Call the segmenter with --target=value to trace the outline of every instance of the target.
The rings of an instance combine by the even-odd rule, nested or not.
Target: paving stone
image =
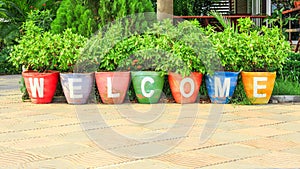
[[[12,140],[23,139],[29,137],[31,137],[25,133],[15,132],[11,132],[9,133],[1,133],[0,136],[0,142],[4,142],[8,140]]]
[[[103,151],[104,150],[98,150],[100,151],[96,151],[88,153],[75,154],[61,158],[62,159],[70,161],[77,166],[84,166],[85,168],[89,167],[90,168],[94,168],[104,166],[114,166],[114,165],[126,162],[134,161],[136,159],[131,159],[123,157],[121,157],[111,153]]]
[[[12,148],[20,150],[24,150],[36,148],[40,148],[52,146],[57,145],[64,143],[64,140],[58,138],[52,137],[50,139],[46,137],[41,137],[43,138],[36,137],[38,138],[27,138],[22,140],[18,140],[2,143],[0,143],[2,145],[6,147]]]
[[[238,169],[258,169],[262,168],[261,166],[261,165],[254,164],[252,163],[237,161],[228,161],[224,163],[223,163],[210,166],[204,167],[197,167],[197,169],[231,169],[229,168]],[[264,169],[265,169],[265,167],[263,168]]]
[[[44,156],[52,158],[63,157],[65,156],[88,152],[95,151],[95,149],[84,145],[82,145],[71,143],[65,144],[67,143],[61,143],[57,145],[50,145],[46,147],[42,147],[29,149],[25,150],[27,151],[37,155]]]
[[[239,123],[235,121],[230,121],[226,122],[222,122],[218,124],[218,128],[219,128],[225,131],[229,131],[238,129],[249,128],[252,126],[248,125],[247,125],[243,123],[244,124]]]
[[[32,162],[45,159],[45,157],[43,156],[38,155],[30,153],[31,152],[21,151],[12,151],[10,152],[6,152],[0,153],[0,164],[1,168],[5,167],[6,168],[20,168],[21,165],[25,163]]]
[[[282,151],[283,152],[295,154],[300,155],[300,146],[298,143],[297,146],[292,147],[288,147],[288,148]]]
[[[287,140],[283,141],[284,140],[280,140],[273,138],[263,138],[261,139],[251,140],[240,143],[241,144],[242,144],[254,147],[259,149],[263,149],[273,151],[282,151],[291,148],[295,147],[297,144],[291,141]]]
[[[288,114],[275,114],[265,117],[265,119],[278,120],[282,121],[286,121],[290,122],[292,121],[296,121],[300,120],[300,116],[295,115],[299,113],[294,113],[290,114],[290,113]]]
[[[263,167],[260,168],[298,168],[300,165],[300,155],[289,153],[281,152],[277,152],[275,151],[262,156],[257,157],[244,160],[246,162],[251,163],[255,165],[259,165]]]
[[[212,139],[220,143],[228,143],[239,142],[249,140],[257,139],[261,137],[262,136],[256,135],[251,135],[243,132],[239,132],[225,131],[226,132],[217,133],[213,134],[211,138]],[[245,130],[247,130],[248,129],[243,129]],[[242,129],[238,129],[241,130],[243,130]]]
[[[260,118],[249,118],[247,119],[237,120],[234,122],[239,123],[245,125],[251,126],[255,126],[259,127],[257,126],[269,125],[279,123],[283,121],[275,120],[271,120]]]
[[[87,167],[81,166],[78,164],[74,164],[76,163],[63,159],[59,158],[57,159],[51,159],[41,160],[33,162],[29,162],[21,165],[20,168],[52,168],[52,169],[57,168],[70,168],[83,169]]]
[[[291,141],[295,143],[300,144],[300,133],[298,132],[296,133],[291,133],[283,135],[277,136],[274,137],[274,139],[285,141]]]
[[[265,136],[263,137],[272,136],[281,135],[285,134],[292,133],[292,131],[276,129],[277,128],[273,128],[269,126],[267,127],[256,127],[244,129],[233,130],[234,133],[245,134],[245,135],[258,136]]]
[[[127,169],[137,168],[150,169],[156,169],[160,168],[165,169],[186,169],[189,167],[184,167],[173,164],[168,162],[156,160],[150,159],[146,159],[144,160],[140,160],[129,162],[127,162],[119,164],[102,167],[99,167],[99,169],[114,169],[118,168]]]
[[[245,145],[241,144],[230,144],[228,145],[222,145],[214,147],[208,148],[209,149],[198,150],[202,152],[202,153],[206,153],[213,154],[231,159],[237,159],[249,157],[254,156],[262,155],[267,153],[269,152],[265,149],[261,149]]]
[[[300,123],[292,122],[288,122],[290,123],[285,123],[277,125],[276,126],[277,129],[279,129],[291,131],[296,131],[294,132],[299,131],[300,133]]]
[[[203,153],[199,150],[194,150],[196,151],[192,151],[175,154],[165,155],[163,155],[155,158],[153,158],[158,160],[170,162],[170,163],[184,167],[194,168],[198,167],[202,167],[215,164],[217,163],[221,163],[229,160],[230,159],[226,158],[216,155],[208,153]]]

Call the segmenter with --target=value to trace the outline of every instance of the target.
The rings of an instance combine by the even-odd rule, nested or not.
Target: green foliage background
[[[71,29],[73,33],[77,33],[86,37],[88,37],[94,32],[96,28],[96,24],[92,11],[85,6],[80,0],[63,0],[58,10],[57,9],[56,17],[54,20],[51,25],[51,31],[56,34],[59,33],[63,32],[65,29],[69,28]]]

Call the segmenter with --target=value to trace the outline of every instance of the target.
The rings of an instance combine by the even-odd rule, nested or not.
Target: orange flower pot
[[[269,101],[270,97],[271,97],[274,86],[276,76],[276,72],[242,72],[241,74],[245,92],[248,98],[251,102],[253,104],[267,104]]]
[[[294,4],[295,8],[300,7],[300,1],[295,1]]]
[[[184,77],[183,77],[179,74],[173,73],[169,73],[168,79],[173,97],[177,103],[193,103],[196,101],[199,91],[202,81],[202,74],[197,72],[192,72],[190,76]]]

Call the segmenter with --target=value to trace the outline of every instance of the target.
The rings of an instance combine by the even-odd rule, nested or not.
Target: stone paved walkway
[[[200,134],[215,126],[206,126],[211,114],[210,110],[216,105],[206,104],[197,104],[187,105],[188,109],[184,115],[180,116],[182,105],[177,104],[157,105],[164,109],[158,119],[151,119],[147,122],[137,122],[131,119],[141,120],[134,115],[130,116],[130,111],[135,110],[145,112],[143,117],[152,118],[146,111],[154,107],[150,105],[135,104],[131,105],[87,105],[77,106],[65,104],[51,104],[39,105],[21,101],[18,83],[20,76],[0,76],[0,168],[152,168],[260,168],[300,168],[300,105],[294,104],[272,104],[260,106],[242,106],[224,105],[222,112],[222,117],[211,137],[205,143],[200,143]],[[95,118],[89,118],[92,110],[98,110],[104,121]],[[133,138],[154,138],[143,142],[129,141]],[[196,116],[188,112],[195,108],[200,108]],[[142,157],[151,152],[158,154],[151,157]],[[142,153],[138,158],[131,158],[137,152]],[[174,147],[168,151],[163,153],[161,151],[168,147]],[[171,133],[165,137],[159,137],[162,133]],[[190,129],[188,134],[183,133],[186,128]],[[128,156],[117,156],[120,152]],[[168,129],[174,127],[178,128],[173,131]],[[116,137],[110,133],[119,133]],[[119,114],[120,110],[124,113]]]

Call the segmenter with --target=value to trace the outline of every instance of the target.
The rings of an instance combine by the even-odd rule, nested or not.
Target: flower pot
[[[137,99],[139,103],[149,104],[156,103],[158,102],[161,96],[162,91],[164,83],[164,78],[159,72],[143,71],[139,71],[137,72],[131,72],[131,75],[134,89]]]
[[[98,90],[99,91],[102,102],[106,104],[119,104],[123,103],[129,86],[130,78],[130,72],[96,72],[95,74],[96,78],[96,82]]]
[[[171,90],[172,95],[176,102],[179,103],[194,103],[196,100],[199,92],[200,86],[202,82],[202,74],[197,72],[192,72],[190,76],[184,77],[183,78],[180,74],[174,73],[169,73],[168,78],[169,83]]]
[[[61,73],[60,75],[60,79],[64,94],[69,105],[70,104],[86,104],[90,95],[94,81],[94,73]]]
[[[244,87],[245,92],[248,98],[251,102],[253,104],[266,104],[268,103],[272,93],[276,76],[276,72],[242,72],[242,79]]]
[[[294,4],[295,8],[300,7],[300,1],[294,1]]]
[[[233,95],[237,84],[239,72],[215,72],[214,75],[210,76],[211,75],[206,75],[205,78],[206,87],[208,92],[209,97],[212,103],[223,104],[225,104],[229,102]]]
[[[40,104],[44,104],[52,102],[53,97],[55,93],[58,81],[59,73],[60,72],[54,71],[48,71],[44,73],[40,73],[35,71],[26,71],[21,74],[24,78],[26,88],[31,99],[32,103]]]

